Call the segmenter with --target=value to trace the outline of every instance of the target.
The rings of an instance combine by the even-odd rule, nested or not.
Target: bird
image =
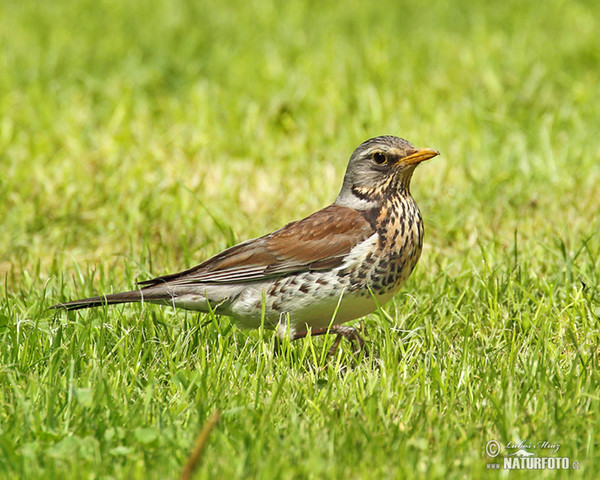
[[[373,312],[392,298],[410,276],[422,252],[424,231],[421,213],[409,189],[414,170],[422,162],[440,154],[433,148],[417,148],[405,139],[390,134],[366,140],[355,149],[349,160],[339,195],[332,204],[300,220],[292,222],[269,234],[239,243],[186,270],[138,282],[138,289],[59,303],[49,308],[71,310],[134,302],[144,302],[233,317],[234,324],[242,328],[258,328],[262,325],[275,331],[279,342],[286,337],[293,341],[311,335],[337,334],[329,353],[334,354],[342,339],[348,339],[357,354],[364,347],[364,341],[356,329],[343,324]]]

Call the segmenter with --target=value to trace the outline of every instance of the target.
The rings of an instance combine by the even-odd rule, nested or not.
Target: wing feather
[[[203,283],[235,283],[252,282],[307,271],[332,269],[342,264],[346,255],[358,244],[372,235],[375,231],[363,214],[356,210],[337,205],[331,205],[302,220],[291,223],[268,235],[243,242],[220,253],[197,266],[182,272],[141,282],[140,285],[149,286],[164,283],[183,285]]]

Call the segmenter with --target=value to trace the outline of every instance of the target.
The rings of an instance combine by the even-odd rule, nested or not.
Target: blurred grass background
[[[10,478],[176,478],[201,423],[218,407],[224,414],[197,478],[264,476],[283,478],[437,477],[481,475],[489,460],[484,451],[486,441],[548,440],[563,444],[560,453],[582,462],[581,473],[593,479],[598,456],[599,422],[598,334],[600,245],[600,93],[599,4],[593,1],[505,2],[231,2],[68,0],[49,2],[8,0],[0,4],[0,263],[4,299],[0,306],[0,473]],[[349,154],[364,139],[383,134],[401,135],[418,146],[438,148],[443,155],[416,171],[412,190],[425,218],[426,245],[419,267],[395,302],[365,319],[372,355],[355,365],[347,348],[332,362],[317,354],[328,348],[321,339],[291,346],[287,356],[272,358],[268,335],[230,330],[228,319],[200,330],[204,318],[156,307],[127,307],[63,315],[44,310],[57,301],[130,288],[134,281],[188,267],[238,241],[259,236],[330,203],[338,192]]]

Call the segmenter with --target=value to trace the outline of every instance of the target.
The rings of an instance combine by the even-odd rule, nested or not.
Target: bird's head
[[[382,201],[385,196],[401,193],[408,194],[412,175],[417,165],[422,162],[438,155],[438,151],[428,148],[417,148],[407,141],[401,138],[393,136],[380,136],[368,140],[361,144],[352,154],[346,172],[342,188],[335,203],[341,205],[359,209],[371,208]]]

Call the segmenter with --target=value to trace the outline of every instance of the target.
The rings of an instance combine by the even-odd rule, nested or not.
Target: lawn
[[[567,457],[576,470],[526,472],[518,478],[596,478],[600,465],[600,50],[600,5],[597,1],[413,2],[257,2],[63,0],[54,2],[8,0],[0,3],[0,466],[0,478],[162,479],[179,477],[201,429],[216,410],[221,414],[193,478],[507,478],[487,467],[519,447],[540,456]],[[426,236],[423,255],[412,277],[392,302],[352,325],[362,328],[369,354],[356,357],[346,342],[332,359],[325,354],[334,337],[310,338],[289,344],[275,357],[271,331],[240,331],[229,319],[149,305],[129,305],[66,313],[47,309],[55,302],[129,289],[138,281],[189,267],[237,242],[262,235],[331,203],[338,193],[349,155],[364,139],[390,133],[443,153],[415,171],[412,190],[424,217]],[[485,454],[491,440],[501,445],[498,458]]]

